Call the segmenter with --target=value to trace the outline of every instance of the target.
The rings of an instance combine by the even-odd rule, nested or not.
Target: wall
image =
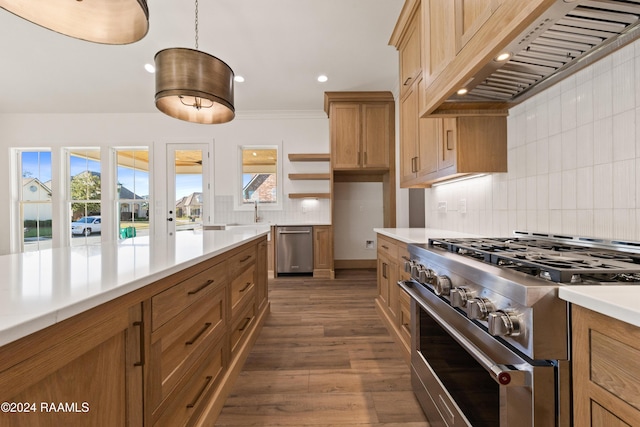
[[[514,230],[522,230],[640,241],[640,190],[638,168],[640,161],[640,41],[625,47],[510,110],[508,120],[508,172],[440,186],[426,190],[426,224],[430,227],[488,235],[510,236]],[[447,202],[447,211],[438,210],[439,202]]]
[[[334,187],[334,214],[336,218],[334,222],[334,260],[358,260],[375,259],[377,255],[374,244],[369,248],[364,247],[367,239],[375,243],[377,235],[372,229],[383,227],[384,217],[382,191],[382,183],[370,182],[335,182]]]
[[[280,112],[240,115],[230,123],[212,126],[198,125],[177,120],[158,113],[146,114],[10,114],[0,115],[0,179],[7,183],[11,182],[10,147],[52,147],[54,152],[61,152],[57,148],[72,146],[109,147],[114,146],[149,146],[156,170],[163,171],[166,164],[166,145],[170,143],[208,143],[213,151],[214,163],[214,222],[242,222],[253,221],[253,210],[236,211],[233,199],[234,187],[237,183],[238,145],[278,145],[282,152],[282,176],[295,172],[302,172],[303,164],[294,165],[287,160],[287,153],[329,152],[328,119],[323,112],[303,112]],[[292,182],[283,178],[283,203],[277,211],[262,210],[261,215],[266,220],[283,222],[292,221],[305,221],[329,223],[331,214],[328,200],[308,201],[288,199],[287,192],[319,191],[318,186],[325,186],[324,192],[328,191],[329,183]],[[156,217],[162,217],[171,201],[167,201],[166,174],[156,173],[152,178],[150,191]],[[4,202],[0,208],[0,223],[7,225],[16,215],[15,204]],[[0,232],[0,254],[10,253],[10,227],[1,227]],[[18,199],[9,184],[0,186],[0,200],[9,201]],[[152,233],[158,237],[165,235],[166,221],[156,221]],[[64,218],[64,202],[54,207],[54,218]],[[324,167],[323,173],[328,171],[328,163],[312,167]],[[60,164],[61,155],[53,160]],[[57,163],[53,169],[61,167]]]

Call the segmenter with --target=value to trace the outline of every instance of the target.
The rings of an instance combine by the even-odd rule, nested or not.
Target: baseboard
[[[334,267],[337,271],[337,269],[375,269],[377,266],[377,259],[355,259],[353,260],[334,260]]]

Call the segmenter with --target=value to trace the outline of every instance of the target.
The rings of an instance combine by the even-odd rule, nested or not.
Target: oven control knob
[[[404,266],[404,270],[406,273],[410,273],[412,272],[412,268],[414,264],[414,262],[410,260],[405,260]]]
[[[451,290],[450,297],[450,302],[453,307],[462,308],[466,307],[468,299],[470,298],[470,293],[466,288],[462,287],[456,287]]]
[[[472,299],[467,302],[467,314],[469,318],[474,319],[481,320],[485,320],[489,314],[495,310],[492,302],[485,298],[476,297]]]
[[[502,311],[497,311],[489,314],[488,317],[488,330],[491,335],[496,336],[516,336],[520,335],[521,329],[519,320],[515,314]]]
[[[425,267],[415,262],[412,262],[411,264],[410,271],[411,277],[417,280],[419,279],[419,271]]]
[[[424,283],[432,283],[435,274],[433,270],[426,268],[421,268],[419,271],[419,282]]]
[[[450,292],[451,288],[451,280],[446,276],[436,276],[435,281],[434,292],[435,290],[436,295],[441,296],[443,295],[448,296]]]

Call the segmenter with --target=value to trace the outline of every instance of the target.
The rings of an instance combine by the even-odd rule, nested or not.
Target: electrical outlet
[[[447,211],[447,202],[445,201],[439,201],[437,207],[438,212],[446,213]]]
[[[365,249],[374,249],[374,241],[372,240],[366,240],[365,243]]]
[[[460,214],[466,214],[467,210],[467,204],[466,199],[460,199],[458,205],[458,210]]]

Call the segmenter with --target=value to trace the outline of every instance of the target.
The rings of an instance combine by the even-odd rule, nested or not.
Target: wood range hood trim
[[[427,82],[425,96],[429,100],[421,112],[420,117],[474,114],[486,110],[502,113],[640,37],[640,3],[631,3],[621,0],[580,0],[572,2],[561,0],[544,0],[536,2],[505,2],[469,42],[458,53],[442,72]],[[493,60],[497,55],[505,51],[511,52],[513,57],[502,63]],[[460,87],[466,87],[470,92],[466,95],[460,96],[455,93]],[[565,52],[567,56],[562,61],[558,60]],[[489,46],[486,40],[494,40]],[[506,25],[491,25],[499,22]],[[538,16],[533,21],[530,16]]]

